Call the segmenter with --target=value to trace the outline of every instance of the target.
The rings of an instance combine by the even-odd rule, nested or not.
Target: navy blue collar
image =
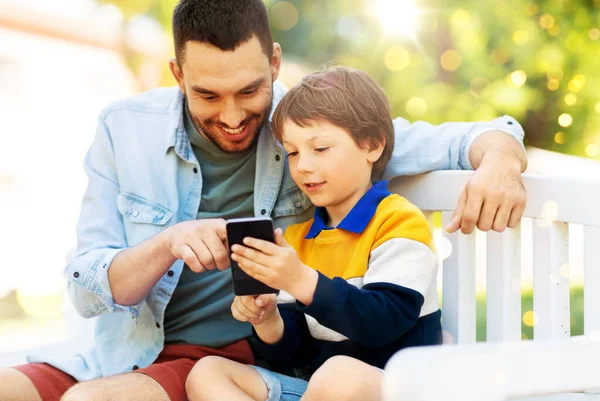
[[[341,229],[355,233],[361,234],[370,222],[378,207],[380,202],[391,194],[387,189],[388,181],[380,181],[369,189],[356,204],[342,221],[336,228]],[[325,207],[316,207],[315,211],[313,224],[304,239],[310,239],[316,237],[323,229],[331,229],[334,227],[327,227],[326,223],[328,216]]]

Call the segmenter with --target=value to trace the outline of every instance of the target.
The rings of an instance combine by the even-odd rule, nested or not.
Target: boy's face
[[[324,121],[316,121],[307,127],[300,127],[288,119],[283,126],[282,143],[288,154],[289,165],[292,177],[296,183],[311,200],[313,205],[335,209],[337,215],[346,215],[371,186],[371,178],[372,166],[380,157],[382,149],[371,150],[358,146],[354,140],[346,130]]]

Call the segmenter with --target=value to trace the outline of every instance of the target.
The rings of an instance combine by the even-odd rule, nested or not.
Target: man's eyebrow
[[[251,83],[247,85],[238,91],[238,93],[247,91],[256,87],[260,86],[265,80],[265,78],[263,77],[257,79]]]
[[[239,93],[244,92],[255,88],[255,87],[259,86],[265,81],[265,77],[261,77],[252,82],[244,87],[237,92]],[[219,96],[220,95],[212,91],[201,87],[197,85],[193,85],[192,90],[197,93],[203,95],[215,96]]]
[[[193,91],[199,94],[205,95],[209,95],[218,96],[218,94],[209,90],[196,85],[193,85],[192,88]]]

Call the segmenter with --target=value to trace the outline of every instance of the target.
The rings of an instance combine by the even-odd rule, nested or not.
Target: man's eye
[[[257,90],[258,89],[250,89],[252,90],[248,90],[240,93],[243,95],[250,95],[254,94]]]
[[[206,96],[202,98],[205,100],[208,101],[213,101],[217,99],[217,96]]]

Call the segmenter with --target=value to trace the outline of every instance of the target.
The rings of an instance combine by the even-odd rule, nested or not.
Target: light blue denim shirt
[[[83,317],[96,317],[95,347],[84,353],[70,357],[52,358],[43,355],[29,356],[29,362],[48,362],[81,381],[131,371],[136,367],[146,367],[156,359],[164,344],[163,319],[166,306],[176,286],[183,267],[182,259],[175,262],[168,273],[163,276],[144,300],[133,306],[120,305],[114,302],[108,278],[108,270],[116,254],[155,235],[167,227],[196,217],[202,193],[202,175],[184,126],[182,105],[183,97],[178,88],[155,89],[111,105],[101,113],[95,139],[85,159],[85,167],[89,180],[77,228],[78,242],[75,254],[65,270],[70,295],[77,310]],[[396,136],[394,151],[383,178],[415,174],[438,169],[471,169],[468,157],[469,146],[477,136],[489,130],[500,130],[508,133],[522,143],[524,134],[520,125],[512,118],[505,116],[485,123],[448,123],[436,126],[421,122],[412,124],[401,118],[394,120]],[[290,175],[284,150],[271,133],[270,124],[265,124],[259,138],[257,152],[254,211],[255,216],[271,216],[277,226],[283,228],[312,218],[313,208],[309,200],[295,184]],[[287,89],[276,81],[274,88],[274,107]]]

